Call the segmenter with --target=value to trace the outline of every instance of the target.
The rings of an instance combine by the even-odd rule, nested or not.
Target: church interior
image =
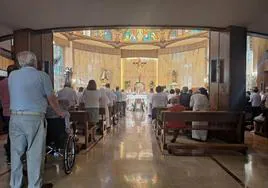
[[[154,88],[158,85],[164,86],[168,89],[175,88],[181,88],[184,86],[191,88],[208,87],[209,57],[209,48],[208,31],[202,30],[170,29],[138,28],[124,28],[120,29],[87,30],[68,32],[60,32],[54,33],[54,58],[56,62],[54,70],[55,89],[60,89],[64,83],[64,71],[67,67],[72,69],[72,82],[75,87],[85,87],[89,79],[95,79],[99,87],[106,83],[110,83],[113,89],[117,86],[130,92],[138,91],[139,92],[148,92],[150,88]]]
[[[75,1],[71,0],[57,1],[53,0],[39,1],[34,0],[14,1],[1,1],[0,2],[0,188],[127,188],[268,188],[268,16],[267,12],[268,0],[224,0],[202,1],[168,0],[163,1],[147,0],[143,1],[123,0],[91,0]]]
[[[86,88],[90,79],[95,81],[98,89],[103,88],[106,84],[110,84],[112,90],[118,87],[127,93],[127,108],[125,116],[119,113],[111,115],[112,120],[103,119],[103,113],[100,122],[104,122],[102,136],[96,136],[89,127],[89,121],[85,111],[79,105],[74,109],[69,110],[72,122],[77,126],[77,143],[75,164],[70,172],[66,173],[66,168],[62,162],[55,153],[46,165],[44,180],[53,183],[55,187],[77,187],[112,188],[126,187],[137,188],[217,187],[267,187],[268,183],[265,179],[268,171],[268,128],[260,127],[254,133],[246,126],[250,121],[245,117],[249,114],[243,108],[243,112],[237,113],[231,110],[233,101],[229,101],[231,93],[230,69],[229,46],[226,51],[226,32],[213,31],[204,29],[155,27],[117,27],[113,28],[95,28],[79,30],[54,30],[49,39],[51,48],[48,54],[52,61],[43,61],[40,70],[45,71],[53,81],[53,87],[56,94],[63,89],[67,81],[76,92],[82,87]],[[157,118],[155,123],[148,114],[150,89],[155,89],[160,85],[165,92],[186,87],[195,93],[200,88],[205,88],[208,93],[210,110],[204,114],[200,112],[184,112],[184,117],[175,116],[172,118],[190,118],[193,123],[198,120],[206,118],[214,123],[218,121],[215,130],[209,130],[208,134],[213,136],[206,142],[193,140],[185,136],[189,130],[180,132],[180,136],[175,143],[169,143],[175,131],[169,132],[163,128],[169,123]],[[252,92],[253,87],[258,87],[260,92],[264,93],[268,86],[268,38],[260,35],[246,35],[246,44],[245,91]],[[0,41],[0,80],[4,79],[7,75],[7,67],[16,63],[14,56],[16,38]],[[10,171],[10,166],[6,164],[4,147],[6,139],[6,133],[4,129],[4,123],[0,121],[0,187],[9,187]],[[231,150],[236,147],[235,152],[227,150],[214,152],[213,140]],[[220,133],[224,128],[219,126],[226,121],[234,121],[232,125],[236,127],[235,133],[231,133],[234,128],[228,129]],[[206,145],[212,147],[213,153],[205,153],[205,149],[195,150],[197,145],[202,147]],[[180,146],[182,144],[195,145],[190,153],[185,152],[186,146]],[[131,106],[136,103],[146,106],[136,110]],[[174,152],[171,148],[176,144],[181,147]],[[215,42],[215,38],[224,39],[222,44]],[[110,120],[112,127],[104,128]],[[215,59],[215,49],[217,49],[216,65],[214,65]],[[168,113],[165,107],[161,115]],[[88,127],[81,130],[81,126]],[[241,122],[240,116],[245,122]],[[236,72],[232,76],[240,73]]]

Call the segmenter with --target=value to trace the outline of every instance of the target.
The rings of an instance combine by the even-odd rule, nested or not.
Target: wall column
[[[36,55],[38,62],[38,69],[46,72],[50,75],[52,82],[53,80],[53,36],[52,32],[46,33],[44,33],[36,32],[30,29],[25,29],[23,30],[18,30],[14,32],[14,55],[22,51],[32,51]]]
[[[245,103],[246,81],[246,47],[247,31],[245,28],[233,26],[230,26],[227,31],[221,32],[210,32],[210,99],[211,107],[216,110],[244,110]]]
[[[72,41],[69,41],[69,45],[68,46],[64,46],[64,59],[65,67],[73,68],[74,64],[73,53],[73,48]]]
[[[230,89],[230,96],[229,101],[231,110],[244,110],[244,107],[246,103],[246,98],[245,94],[246,90],[246,56],[247,36],[247,32],[246,28],[231,26],[230,29],[230,84],[231,82]]]

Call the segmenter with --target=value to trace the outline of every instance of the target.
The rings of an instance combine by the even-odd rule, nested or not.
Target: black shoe
[[[53,184],[51,183],[46,183],[42,185],[42,188],[52,188],[53,186]]]

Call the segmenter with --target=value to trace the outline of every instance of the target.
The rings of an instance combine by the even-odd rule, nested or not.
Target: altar
[[[132,94],[127,94],[127,110],[132,111],[140,111],[145,112],[147,108],[148,104],[148,95],[146,94],[140,94],[130,93]]]

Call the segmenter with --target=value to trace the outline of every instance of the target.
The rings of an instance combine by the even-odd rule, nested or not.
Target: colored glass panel
[[[57,91],[61,89],[63,87],[65,79],[64,74],[64,58],[63,49],[62,47],[58,45],[54,45],[53,51],[54,55],[54,86],[54,90]]]
[[[128,29],[124,32],[122,41],[125,42],[156,42],[160,40],[160,30],[152,29]]]

